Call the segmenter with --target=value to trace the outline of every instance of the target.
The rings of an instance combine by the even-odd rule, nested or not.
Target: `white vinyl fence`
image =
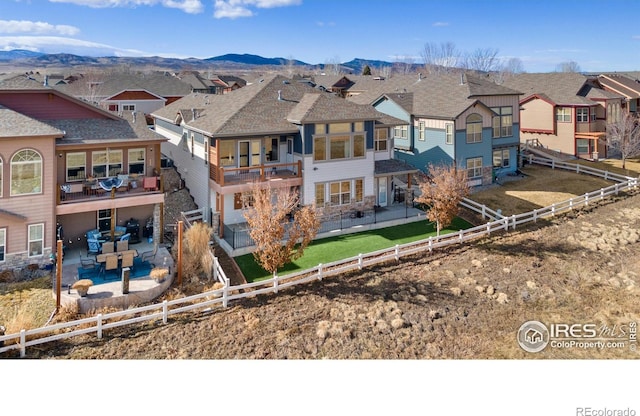
[[[320,264],[313,268],[283,276],[274,276],[270,279],[231,287],[229,281],[216,258],[214,258],[214,277],[223,283],[223,288],[183,298],[152,305],[105,314],[101,314],[83,319],[30,330],[23,330],[19,333],[0,336],[0,345],[13,340],[9,345],[0,348],[0,353],[19,348],[21,357],[25,356],[27,347],[67,338],[83,334],[96,333],[99,340],[105,330],[139,322],[161,320],[166,323],[169,316],[194,311],[207,311],[218,306],[226,307],[232,301],[261,294],[276,293],[282,289],[332,276],[389,261],[399,261],[400,258],[418,253],[430,252],[436,249],[488,236],[493,232],[515,229],[520,225],[551,217],[563,212],[582,207],[627,190],[638,188],[638,178],[627,177],[573,164],[554,162],[542,158],[529,157],[527,161],[557,168],[572,170],[581,173],[603,177],[616,182],[615,184],[577,197],[526,213],[503,217],[496,212],[471,201],[465,200],[466,207],[494,219],[488,223],[450,234],[442,235],[373,252],[325,264]]]

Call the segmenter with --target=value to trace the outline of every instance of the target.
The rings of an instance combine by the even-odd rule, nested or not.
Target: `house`
[[[196,71],[183,71],[176,76],[185,83],[190,84],[192,92],[199,93],[224,94],[243,87],[248,83],[243,79],[235,76],[227,75],[217,75],[209,73],[208,75],[204,75]]]
[[[640,114],[640,80],[628,76],[623,74],[617,74],[602,74],[598,75],[597,80],[603,89],[623,96],[625,100],[622,104],[623,109],[630,113],[636,114]]]
[[[394,159],[390,128],[404,122],[379,112],[369,105],[359,105],[317,90],[305,82],[296,82],[282,76],[271,75],[225,95],[194,93],[153,113],[156,131],[169,139],[162,147],[163,153],[172,159],[199,207],[219,214],[219,235],[224,236],[224,226],[243,223],[243,193],[250,191],[255,181],[276,188],[282,187],[299,189],[304,205],[314,204],[328,211],[361,210],[387,204],[392,193],[389,184],[393,175],[406,175],[407,181],[416,169]]]
[[[540,146],[566,155],[595,160],[606,156],[606,124],[619,119],[625,98],[620,94],[603,89],[597,81],[578,73],[528,73],[512,75],[506,78],[503,85],[524,92],[520,102],[520,140],[528,146]]]
[[[63,239],[64,245],[75,244],[86,245],[85,232],[96,228],[104,234],[113,236],[114,228],[133,218],[142,222],[153,216],[155,237],[159,239],[164,196],[158,174],[160,167],[160,144],[166,140],[149,129],[143,117],[126,119],[24,77],[4,79],[0,84],[0,269],[17,268],[30,264],[47,264],[51,254],[56,252],[56,240]]]

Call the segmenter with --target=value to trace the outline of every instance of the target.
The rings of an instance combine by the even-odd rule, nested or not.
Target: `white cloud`
[[[449,23],[447,22],[437,21],[439,22],[435,22],[431,25],[434,27],[444,27],[449,26]]]
[[[70,38],[53,36],[0,36],[0,50],[6,50],[21,49],[45,53],[67,53],[86,56],[149,56],[150,54],[141,51],[130,49],[122,49],[99,43]]]
[[[204,7],[201,0],[49,0],[50,2],[57,3],[68,3],[96,8],[117,7],[122,7],[151,6],[159,4],[165,7],[179,9],[186,13],[194,14],[201,13],[204,9]]]
[[[73,26],[65,25],[53,25],[49,23],[37,21],[37,22],[22,20],[21,21],[15,20],[0,20],[0,33],[12,34],[15,33],[24,33],[41,35],[46,34],[52,34],[69,36],[73,36],[79,33],[79,29]]]
[[[214,18],[227,18],[234,19],[242,17],[250,17],[254,15],[252,8],[267,8],[284,7],[298,5],[302,4],[302,0],[215,0],[214,7]]]

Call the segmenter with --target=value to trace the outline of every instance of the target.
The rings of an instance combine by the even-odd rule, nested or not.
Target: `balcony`
[[[87,181],[58,184],[57,204],[61,205],[117,198],[149,195],[163,193],[163,182],[161,176],[135,177],[130,177],[127,175],[121,175],[113,178],[113,182],[104,179],[100,180]]]
[[[225,187],[235,187],[239,185],[249,185],[256,182],[279,181],[283,181],[292,186],[301,184],[302,174],[301,161],[292,163],[272,164],[238,168],[236,167],[219,167],[212,164],[210,168],[210,176],[217,186],[215,186],[217,192],[228,193],[221,190]]]

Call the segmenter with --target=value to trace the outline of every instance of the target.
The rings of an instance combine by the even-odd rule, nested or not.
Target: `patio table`
[[[134,257],[138,257],[138,253],[136,249],[130,249],[132,250],[127,250],[119,252],[110,253],[98,254],[96,257],[96,261],[99,263],[105,263],[106,261],[106,257],[110,255],[115,255],[117,256],[119,261],[120,261],[125,253],[133,253]]]

